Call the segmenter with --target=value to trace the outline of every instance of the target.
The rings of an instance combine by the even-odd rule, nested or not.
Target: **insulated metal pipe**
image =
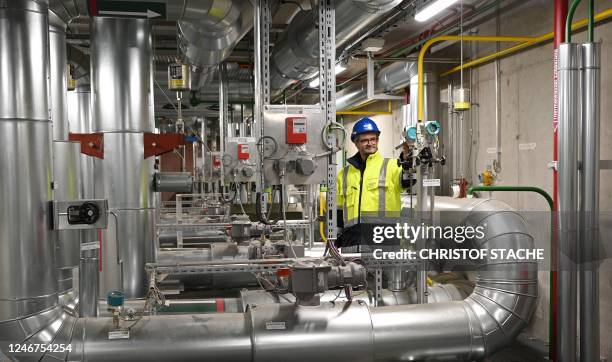
[[[581,45],[584,58],[583,83],[582,130],[583,137],[582,148],[582,162],[583,168],[581,184],[581,213],[582,223],[581,228],[582,236],[580,245],[582,266],[580,274],[580,358],[582,362],[599,361],[600,357],[599,279],[598,271],[599,263],[599,202],[600,168],[599,164],[600,154],[600,109],[601,43],[587,43]]]
[[[558,126],[559,146],[558,176],[559,181],[558,210],[559,245],[558,266],[558,318],[557,333],[558,337],[557,350],[558,361],[575,361],[577,356],[576,346],[577,324],[577,282],[576,261],[578,218],[578,173],[579,129],[581,118],[581,104],[580,81],[582,62],[582,52],[580,44],[568,43],[559,44],[558,71],[559,101],[559,122]]]
[[[50,65],[49,82],[50,86],[49,90],[51,103],[51,118],[53,126],[53,159],[54,177],[54,200],[59,201],[66,201],[80,199],[80,143],[68,141],[67,92],[67,65],[66,42],[66,23],[50,10],[49,15],[49,59]],[[65,293],[73,289],[72,270],[79,266],[79,254],[80,232],[76,230],[62,230],[56,232],[56,262],[58,270],[59,293]]]
[[[0,87],[0,169],[2,173],[0,181],[0,273],[3,277],[0,283],[0,350],[14,358],[22,357],[9,354],[8,343],[21,343],[38,332],[33,326],[43,329],[44,315],[58,303],[58,296],[54,244],[49,224],[50,216],[48,202],[53,200],[53,191],[51,185],[53,179],[49,87],[48,1],[24,1],[0,1]]]
[[[100,294],[105,295],[109,290],[123,289],[126,299],[145,296],[147,281],[144,264],[153,260],[154,239],[153,230],[155,206],[152,188],[153,158],[144,159],[144,147],[143,132],[153,132],[152,101],[152,44],[150,22],[144,19],[93,17],[91,21],[91,79],[92,113],[94,123],[93,132],[104,132],[104,159],[95,159],[96,176],[95,181],[96,197],[107,199],[109,207],[118,218],[103,232],[102,251],[102,269]]]
[[[79,312],[81,317],[97,317],[99,289],[99,247],[100,243],[97,230],[88,229],[80,231],[81,247],[79,270]],[[76,89],[68,93],[67,99],[69,131],[73,133],[91,133],[93,128],[90,97],[91,97],[89,76],[87,75],[78,80]],[[85,199],[95,199],[94,186],[94,158],[84,154],[80,154],[80,195]]]
[[[289,25],[286,32],[284,40],[275,46],[274,52],[271,58],[271,70],[270,82],[272,89],[284,89],[294,80],[305,79],[315,74],[318,70],[318,28],[316,24],[317,10],[300,12]],[[396,0],[336,0],[335,7],[336,20],[335,25],[336,47],[340,47],[352,37],[375,22],[383,15],[402,1]]]
[[[461,360],[481,359],[509,344],[528,323],[535,309],[537,296],[537,263],[503,257],[496,260],[486,259],[479,265],[474,292],[463,301],[402,306],[392,306],[370,309],[364,301],[344,302],[323,302],[317,307],[289,304],[251,304],[245,313],[202,314],[143,317],[141,321],[121,322],[123,327],[130,326],[130,339],[108,341],[108,333],[112,328],[111,318],[79,319],[75,331],[70,360],[161,360],[268,361],[272,360],[295,361],[313,360],[322,361],[350,360],[355,361],[384,361],[436,359]],[[535,246],[522,217],[501,201],[494,200],[437,198],[436,204],[445,225],[485,226],[483,238],[475,241],[473,247],[479,249],[507,248],[511,250],[531,249]],[[168,348],[167,341],[172,341],[172,348]]]

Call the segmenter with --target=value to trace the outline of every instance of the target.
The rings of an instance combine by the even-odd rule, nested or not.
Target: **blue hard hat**
[[[356,138],[361,134],[368,133],[375,133],[380,134],[380,131],[377,126],[375,122],[369,118],[366,117],[361,119],[354,124],[351,135],[351,141],[355,142]]]

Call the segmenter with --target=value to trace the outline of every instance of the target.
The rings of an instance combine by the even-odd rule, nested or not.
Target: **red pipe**
[[[555,167],[553,170],[553,212],[558,211],[558,173],[556,165],[558,158],[558,108],[559,104],[558,91],[558,46],[565,41],[565,26],[568,9],[568,0],[554,0],[554,40],[553,44],[554,50],[554,58],[553,67],[554,71],[553,78],[553,103],[553,159],[555,163]],[[550,298],[552,306],[550,313],[552,328],[550,339],[550,353],[552,362],[557,361],[556,351],[558,318],[558,307],[557,302],[558,290],[556,264],[557,266],[557,256],[556,218],[553,218],[554,222],[552,230],[555,234],[552,239],[553,243],[551,253],[552,257],[551,274],[551,293]]]

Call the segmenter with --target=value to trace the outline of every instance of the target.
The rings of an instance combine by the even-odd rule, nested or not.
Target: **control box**
[[[59,230],[94,229],[107,227],[107,212],[108,210],[107,201],[102,199],[95,199],[93,200],[55,201],[51,203],[52,211],[52,229]]]
[[[307,144],[307,134],[306,117],[288,117],[285,119],[286,135],[286,144]]]
[[[212,165],[214,169],[219,169],[221,166],[221,156],[217,154],[212,156]]]
[[[250,157],[249,144],[238,144],[237,147],[238,147],[237,152],[237,156],[238,160],[249,160]]]

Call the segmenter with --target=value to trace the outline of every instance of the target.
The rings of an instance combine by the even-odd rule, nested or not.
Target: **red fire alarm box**
[[[247,160],[250,158],[249,145],[247,144],[238,144],[238,149],[237,156],[239,160]]]
[[[286,144],[304,144],[307,142],[307,138],[306,117],[289,117],[285,119],[286,127]]]
[[[220,156],[214,154],[212,162],[214,168],[219,168],[221,165],[221,161]]]

